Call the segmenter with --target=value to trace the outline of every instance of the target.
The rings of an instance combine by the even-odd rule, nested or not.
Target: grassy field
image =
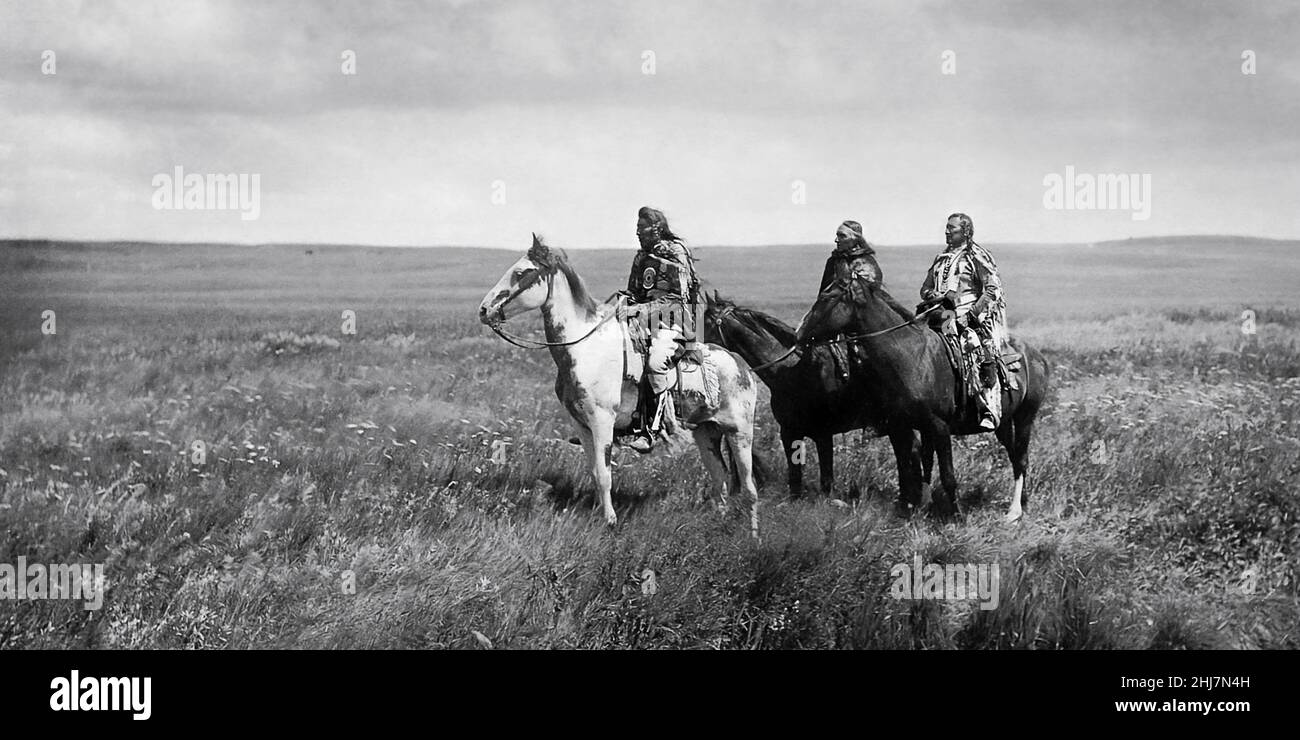
[[[721,516],[701,504],[706,477],[693,450],[680,462],[616,452],[615,495],[623,525],[610,532],[592,515],[580,450],[566,443],[570,423],[554,396],[550,355],[511,348],[476,323],[476,303],[518,255],[501,251],[0,242],[0,562],[104,563],[109,586],[102,610],[83,610],[79,601],[0,601],[0,648],[498,647],[507,648],[1294,648],[1300,645],[1300,350],[1299,243],[1200,237],[1072,246],[989,245],[1004,271],[1013,331],[1042,348],[1053,365],[1055,389],[1035,431],[1028,516],[1015,526],[999,522],[1010,496],[1010,465],[990,438],[961,439],[955,454],[967,518],[953,524],[897,520],[890,511],[896,477],[887,442],[851,434],[837,439],[838,491],[788,503],[779,446],[764,389],[756,445],[774,474],[761,490],[763,543],[751,543],[742,516]],[[793,323],[809,305],[828,246],[698,249],[707,285]],[[969,601],[893,599],[890,570],[919,556],[926,563],[999,563],[999,608],[983,611]],[[573,252],[573,262],[601,297],[623,285],[632,250]],[[933,249],[881,248],[887,286],[912,301]],[[1256,312],[1258,333],[1247,342],[1239,318],[1247,306]],[[837,505],[852,482],[863,492],[856,506]],[[356,335],[341,333],[344,310],[356,312]],[[55,334],[42,334],[42,311],[55,311]],[[656,573],[653,593],[639,579],[647,568]],[[204,443],[206,462],[193,463],[194,442]]]

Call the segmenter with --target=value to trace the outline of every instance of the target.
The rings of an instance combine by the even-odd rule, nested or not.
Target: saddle
[[[670,370],[673,380],[670,390],[674,401],[674,408],[680,410],[688,396],[694,405],[701,403],[709,409],[717,409],[720,401],[720,393],[717,368],[707,349],[701,344],[697,350],[688,350],[680,346],[673,359]],[[649,393],[646,368],[650,339],[650,332],[640,306],[629,306],[624,317],[624,377],[639,386],[641,399],[637,407],[643,407],[645,397]]]
[[[950,365],[957,379],[955,400],[959,409],[966,409],[971,400],[979,397],[983,389],[979,368],[984,354],[979,347],[968,349],[964,333],[950,334],[942,332],[941,326],[933,326],[943,342]],[[1001,389],[1013,397],[1022,392],[1025,386],[1023,375],[1023,354],[1012,350],[994,358]]]

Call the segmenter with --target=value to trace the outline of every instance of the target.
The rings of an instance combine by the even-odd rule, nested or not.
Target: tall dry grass
[[[839,490],[789,503],[779,474],[761,491],[763,542],[755,547],[740,516],[720,516],[702,504],[706,478],[693,450],[682,461],[616,456],[615,493],[623,525],[609,532],[590,514],[585,465],[551,387],[555,372],[548,355],[509,348],[478,327],[463,299],[416,306],[409,292],[383,292],[384,271],[362,286],[329,285],[278,299],[233,300],[241,280],[263,272],[231,265],[211,306],[184,308],[168,293],[131,303],[127,279],[89,288],[49,266],[69,259],[61,253],[27,266],[29,288],[7,292],[0,342],[0,561],[105,563],[109,587],[103,610],[86,611],[75,601],[0,601],[0,647],[83,647],[936,648],[1297,647],[1300,433],[1297,424],[1300,311],[1261,308],[1255,340],[1244,344],[1235,310],[1169,309],[1081,320],[1025,322],[1014,329],[1041,347],[1055,365],[1057,386],[1041,419],[1031,456],[1031,504],[1021,525],[1000,524],[1010,491],[1009,464],[990,438],[964,438],[956,455],[966,516],[961,522],[899,521],[889,512],[896,479],[887,444],[852,433],[836,444]],[[900,601],[890,597],[890,569],[919,555],[927,563],[998,563],[1001,576],[998,609],[982,610],[972,601]],[[779,472],[779,445],[764,397],[757,450]],[[59,306],[59,334],[42,337],[35,317],[47,302]],[[341,308],[359,311],[359,334],[338,334]],[[193,258],[180,251],[157,268],[180,274]],[[856,506],[836,505],[854,483],[864,494]],[[205,444],[206,463],[191,461],[194,441]],[[454,270],[438,280],[465,282]]]

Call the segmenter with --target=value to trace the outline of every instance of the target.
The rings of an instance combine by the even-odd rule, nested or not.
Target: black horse
[[[928,482],[934,457],[937,452],[944,494],[933,495],[933,512],[942,516],[957,513],[957,482],[952,460],[952,435],[981,434],[974,397],[959,405],[960,381],[948,358],[943,338],[916,320],[901,322],[896,302],[875,281],[859,278],[835,283],[822,292],[795,335],[799,343],[846,334],[852,336],[864,358],[868,402],[862,407],[891,438],[899,470],[899,512],[905,516],[920,504],[922,482]],[[1015,478],[1015,490],[1006,521],[1018,520],[1029,497],[1024,489],[1032,427],[1048,390],[1049,368],[1039,351],[1013,338],[1010,345],[1023,356],[1016,372],[1020,388],[1011,393],[1003,387],[1002,416],[995,434],[1009,454]],[[923,471],[912,453],[913,430],[921,432]]]
[[[797,498],[803,495],[803,455],[799,446],[805,438],[811,439],[817,448],[822,493],[833,497],[833,435],[862,428],[880,434],[867,410],[872,396],[864,384],[865,377],[855,365],[847,381],[837,372],[832,354],[826,345],[796,348],[795,330],[771,315],[737,305],[715,293],[706,296],[704,340],[728,348],[742,357],[770,389],[772,413],[778,423],[788,469],[790,497]],[[920,465],[919,446],[916,452],[916,464]]]

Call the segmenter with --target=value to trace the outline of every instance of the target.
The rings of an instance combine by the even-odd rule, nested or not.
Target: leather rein
[[[758,371],[772,366],[786,359],[804,346],[816,346],[859,341],[887,334],[913,324],[941,306],[936,303],[910,319],[894,326],[880,330],[857,334],[845,335],[837,339],[813,341],[797,342],[784,353],[770,361],[759,365],[751,366],[751,370]],[[727,316],[737,308],[733,305],[725,308],[713,319],[725,348],[725,337],[722,331],[722,323]]]
[[[910,319],[899,324],[885,329],[859,334],[847,334],[837,339],[812,341],[806,343],[812,345],[825,345],[862,340],[886,334],[913,324],[942,305],[936,303]]]
[[[610,296],[601,306],[614,305],[614,310],[610,311],[587,332],[577,339],[565,342],[549,342],[514,336],[504,331],[501,327],[505,320],[491,322],[487,325],[495,333],[510,344],[523,349],[541,349],[545,348],[573,346],[589,338],[603,325],[618,314],[618,309],[626,299],[627,296],[620,292]],[[513,292],[497,307],[497,312],[502,315],[507,304],[532,287],[545,274],[539,269],[534,268],[534,275],[525,280],[521,280]],[[552,297],[554,271],[547,273],[547,301]]]

